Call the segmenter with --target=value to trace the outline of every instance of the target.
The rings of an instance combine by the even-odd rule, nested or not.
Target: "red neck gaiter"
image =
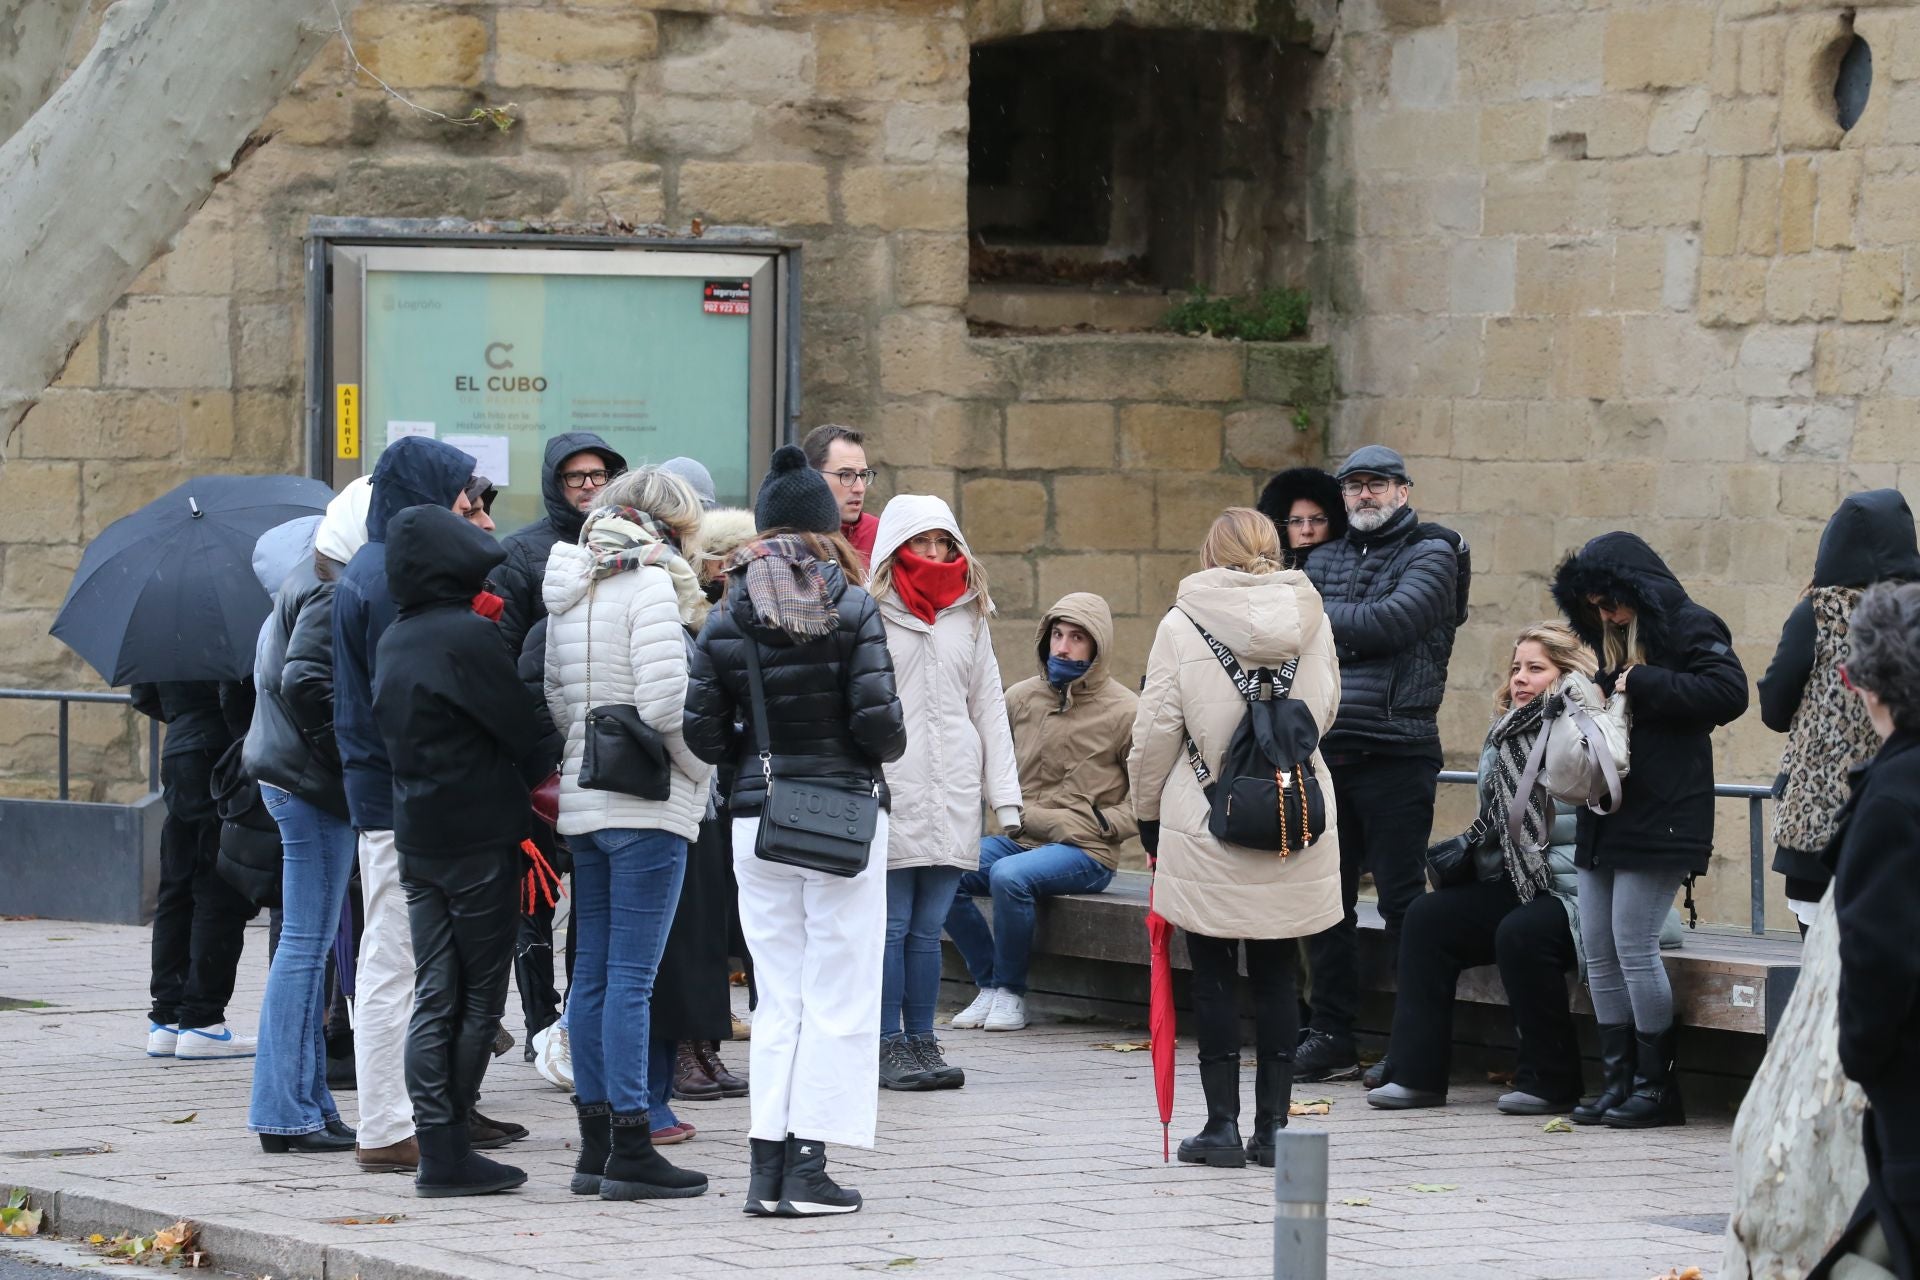
[[[896,594],[911,613],[931,625],[940,611],[952,605],[967,589],[968,562],[962,554],[952,562],[942,563],[919,556],[903,545],[894,552],[892,582]]]

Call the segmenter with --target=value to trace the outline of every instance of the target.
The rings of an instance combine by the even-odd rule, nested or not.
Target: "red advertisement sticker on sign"
[[[741,280],[729,281],[710,281],[705,281],[703,297],[703,312],[707,314],[728,315],[750,315],[750,281]]]

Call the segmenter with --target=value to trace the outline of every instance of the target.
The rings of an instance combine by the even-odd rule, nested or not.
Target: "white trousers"
[[[368,831],[358,833],[358,855],[365,909],[364,927],[355,974],[354,1026],[358,1116],[358,1144],[363,1150],[387,1146],[414,1136],[415,1127],[405,1076],[405,1052],[414,999],[415,969],[409,916],[393,831]]]
[[[750,816],[733,821],[734,861],[743,934],[753,958],[758,997],[750,1042],[751,1138],[779,1141],[790,1135],[869,1149],[874,1145],[878,1105],[879,1020],[886,919],[887,814],[881,813],[867,868],[855,877],[840,877],[759,860],[753,854],[760,819]]]

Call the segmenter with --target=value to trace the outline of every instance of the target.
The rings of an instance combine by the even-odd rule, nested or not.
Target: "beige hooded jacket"
[[[1209,834],[1207,801],[1184,751],[1189,733],[1217,779],[1227,744],[1245,715],[1245,702],[1193,624],[1201,625],[1246,667],[1277,667],[1297,654],[1301,659],[1290,696],[1304,702],[1323,734],[1334,721],[1341,691],[1331,627],[1316,589],[1300,570],[1259,575],[1211,568],[1182,580],[1175,603],[1157,629],[1133,732],[1132,787],[1139,820],[1161,822],[1153,900],[1160,915],[1189,932],[1220,938],[1281,939],[1317,934],[1342,918],[1337,822],[1332,785],[1319,751],[1312,756],[1326,806],[1326,829],[1307,847],[1286,857],[1222,843]]]
[[[1127,768],[1137,698],[1107,674],[1113,640],[1113,621],[1107,601],[1095,594],[1073,593],[1060,599],[1040,622],[1036,644],[1040,674],[1011,686],[1005,696],[1024,802],[1023,827],[1015,838],[1027,849],[1054,842],[1075,845],[1108,868],[1117,867],[1119,846],[1137,832]],[[1083,628],[1095,641],[1095,653],[1088,672],[1061,692],[1045,678],[1051,627],[1060,620]]]

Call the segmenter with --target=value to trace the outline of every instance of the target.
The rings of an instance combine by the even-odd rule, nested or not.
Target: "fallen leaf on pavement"
[[[1458,1184],[1419,1183],[1410,1185],[1412,1190],[1423,1193],[1438,1193],[1455,1191],[1459,1189]]]
[[[185,1124],[193,1122],[197,1119],[197,1111],[177,1119],[169,1120],[168,1123],[176,1125]]]
[[[1486,1072],[1486,1078],[1489,1083],[1507,1085],[1513,1084],[1515,1079],[1515,1073],[1510,1070],[1502,1071],[1496,1070]]]
[[[1122,1053],[1128,1053],[1149,1050],[1151,1046],[1151,1042],[1147,1040],[1137,1041],[1103,1042],[1092,1044],[1091,1048]]]
[[[1564,1117],[1557,1117],[1548,1121],[1543,1128],[1544,1133],[1570,1133],[1574,1131],[1573,1127]]]
[[[1350,1197],[1341,1199],[1340,1204],[1344,1206],[1353,1207],[1366,1207],[1371,1206],[1372,1202],[1370,1197]]]
[[[1652,1278],[1652,1280],[1701,1280],[1702,1272],[1698,1266],[1689,1266],[1683,1269],[1676,1267],[1661,1275]]]
[[[42,1219],[42,1211],[28,1207],[28,1192],[23,1188],[14,1188],[9,1194],[4,1207],[0,1207],[0,1236],[15,1237],[28,1237],[38,1233]]]
[[[1329,1115],[1333,1104],[1331,1099],[1322,1098],[1310,1100],[1291,1102],[1288,1109],[1288,1116],[1308,1116]]]

